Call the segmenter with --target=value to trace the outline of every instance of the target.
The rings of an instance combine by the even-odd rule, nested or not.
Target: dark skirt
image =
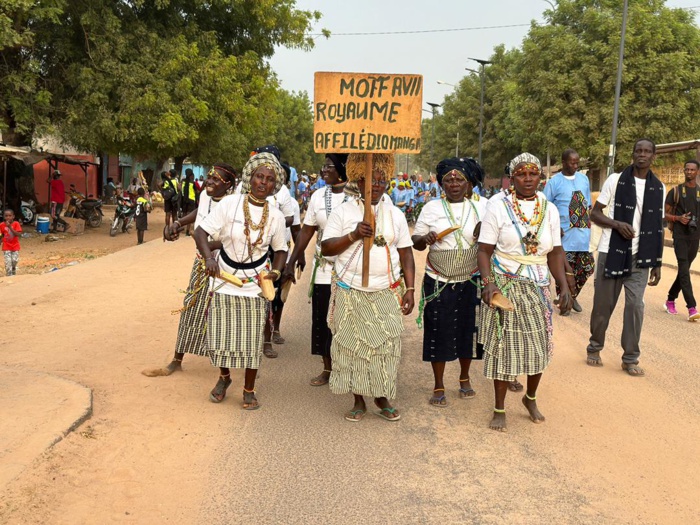
[[[330,352],[332,340],[332,335],[327,322],[327,318],[331,293],[331,284],[314,284],[312,299],[312,355],[319,355],[325,357],[330,357]]]
[[[457,359],[482,359],[483,353],[483,345],[476,342],[478,329],[476,323],[476,309],[478,302],[476,286],[468,280],[463,282],[450,283],[442,289],[441,293],[425,305],[424,318],[423,361],[432,362],[442,362],[453,361]],[[423,293],[426,298],[436,292],[436,284],[442,287],[445,283],[437,282],[426,274],[423,283]]]

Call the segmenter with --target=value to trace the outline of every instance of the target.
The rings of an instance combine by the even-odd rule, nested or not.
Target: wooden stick
[[[374,231],[374,219],[372,211],[372,177],[373,157],[373,153],[365,153],[365,184],[362,190],[364,193],[364,215],[363,220],[371,225]],[[369,237],[365,237],[363,241],[363,255],[362,278],[362,287],[368,287],[369,283],[369,265],[370,251],[374,241],[374,236]]]

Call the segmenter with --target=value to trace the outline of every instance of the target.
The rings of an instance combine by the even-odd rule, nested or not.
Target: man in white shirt
[[[661,273],[661,256],[663,252],[663,208],[665,188],[650,169],[655,156],[656,147],[653,141],[642,138],[635,143],[633,151],[633,163],[620,174],[614,174],[607,179],[591,213],[591,220],[604,229],[598,248],[599,252],[594,284],[595,292],[590,324],[591,335],[587,349],[587,364],[591,366],[602,366],[600,353],[604,346],[606,330],[623,286],[625,290],[625,303],[621,343],[623,348],[622,367],[629,375],[637,377],[644,376],[645,372],[639,365],[640,350],[639,345],[643,320],[644,306],[643,296],[647,283],[652,286],[659,284]]]

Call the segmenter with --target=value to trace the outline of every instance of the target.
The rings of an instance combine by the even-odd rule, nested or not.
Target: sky
[[[307,92],[313,100],[313,80],[315,71],[342,71],[349,72],[422,74],[424,78],[424,102],[440,103],[454,88],[449,85],[438,85],[437,80],[456,85],[466,73],[465,67],[476,69],[478,64],[468,57],[488,59],[496,45],[503,44],[508,48],[519,47],[528,31],[532,21],[541,22],[543,13],[555,0],[342,0],[297,0],[298,9],[321,11],[323,16],[313,29],[317,33],[323,28],[337,34],[329,39],[317,37],[315,48],[308,52],[279,48],[271,60],[271,64],[278,76],[284,89]],[[495,26],[516,26],[464,31],[383,35],[342,36],[338,33],[416,31],[462,28],[481,28]],[[696,13],[700,13],[700,0],[668,0],[667,5],[671,7],[697,7]]]

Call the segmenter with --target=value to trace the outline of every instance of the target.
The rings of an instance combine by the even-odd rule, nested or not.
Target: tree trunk
[[[179,182],[182,178],[182,169],[186,156],[177,156],[175,157],[174,158],[174,164],[175,164],[174,168],[177,174],[177,178]]]

